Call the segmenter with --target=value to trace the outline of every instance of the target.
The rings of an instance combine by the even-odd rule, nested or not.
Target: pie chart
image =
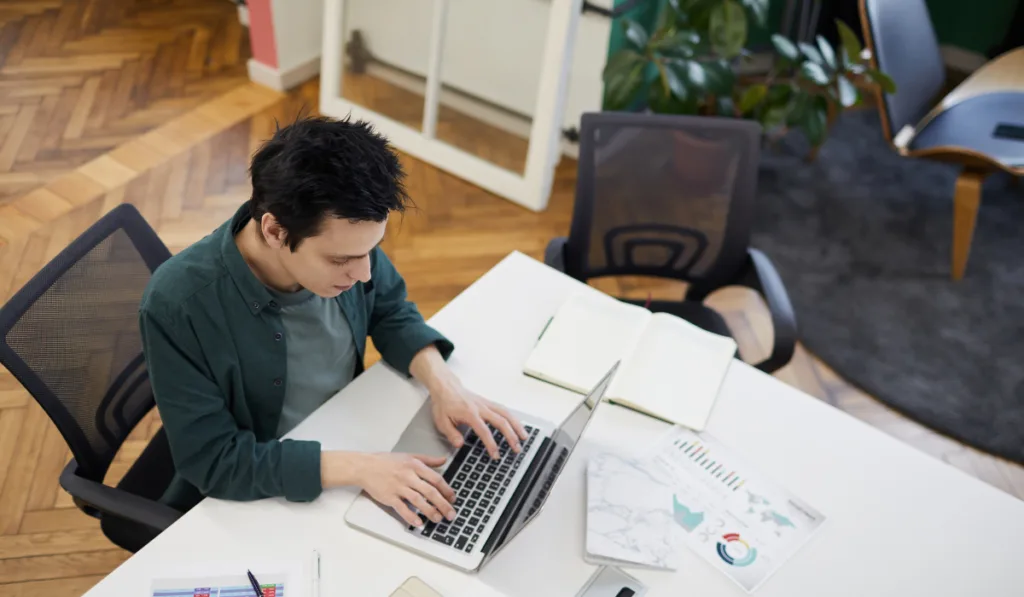
[[[748,566],[754,562],[756,558],[757,552],[756,548],[751,547],[746,541],[742,539],[738,533],[730,533],[723,535],[722,539],[717,544],[717,553],[723,561],[732,566],[741,567]]]

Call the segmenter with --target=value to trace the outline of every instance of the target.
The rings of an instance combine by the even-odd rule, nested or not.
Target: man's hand
[[[521,423],[504,408],[479,396],[460,385],[453,387],[447,387],[431,394],[433,419],[436,426],[457,449],[463,445],[463,438],[456,426],[460,424],[465,424],[472,428],[485,445],[492,458],[499,458],[498,446],[486,423],[490,423],[504,435],[512,449],[517,453],[521,451],[520,440],[525,440],[528,436]]]
[[[514,451],[521,451],[520,441],[528,437],[523,425],[504,408],[466,389],[448,367],[435,346],[431,345],[418,352],[411,362],[410,373],[428,388],[432,402],[432,412],[435,425],[456,448],[462,447],[463,439],[457,428],[458,424],[467,424],[481,438],[493,459],[499,456],[497,444],[487,426],[488,422],[503,434]]]
[[[409,503],[435,523],[441,521],[443,516],[451,521],[456,517],[452,502],[456,494],[433,467],[442,466],[446,459],[442,457],[395,453],[364,453],[324,452],[321,457],[322,479],[324,486],[353,485],[360,487],[378,502],[391,507],[408,523],[419,527],[423,521],[409,507]]]

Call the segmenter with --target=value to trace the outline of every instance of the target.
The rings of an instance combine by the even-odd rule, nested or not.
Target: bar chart
[[[712,449],[698,440],[690,440],[679,438],[673,442],[673,446],[685,455],[692,464],[717,481],[721,482],[726,488],[736,492],[745,484],[745,479],[732,469],[724,462],[720,462],[716,457]]]

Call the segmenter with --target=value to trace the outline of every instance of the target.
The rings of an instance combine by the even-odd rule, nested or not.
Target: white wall
[[[272,11],[278,60],[277,70],[282,74],[304,66],[311,62],[318,62],[321,54],[323,20],[323,0],[272,0]]]
[[[532,116],[539,83],[540,64],[547,27],[551,0],[450,0],[442,64],[442,83],[525,116]],[[361,29],[370,52],[379,60],[417,75],[426,76],[433,6],[430,0],[346,0],[346,30]],[[586,13],[581,17],[567,94],[564,126],[578,126],[580,113],[600,109],[602,88],[601,73],[605,63],[610,27],[609,18]],[[608,6],[612,0],[599,0],[596,4]]]

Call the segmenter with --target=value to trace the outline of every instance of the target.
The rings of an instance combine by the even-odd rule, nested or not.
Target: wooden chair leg
[[[965,169],[956,180],[954,200],[954,211],[951,274],[953,279],[957,281],[961,280],[965,273],[973,237],[985,174]]]

